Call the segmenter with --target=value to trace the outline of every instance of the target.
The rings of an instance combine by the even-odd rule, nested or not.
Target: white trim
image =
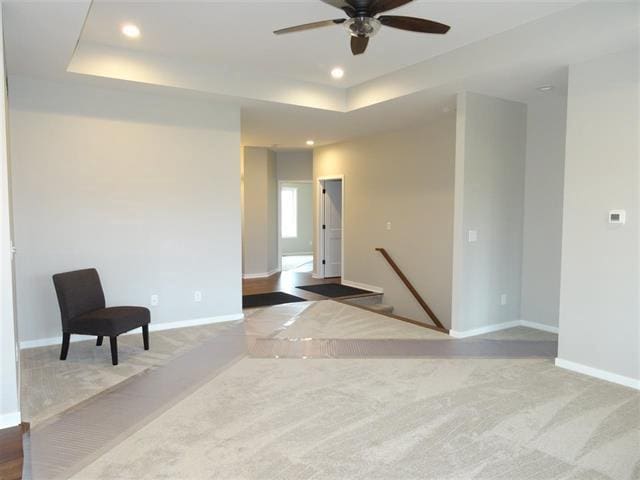
[[[474,329],[462,331],[450,330],[449,335],[455,338],[463,338],[480,335],[493,332],[515,327],[522,325],[519,320],[515,321],[507,322],[498,324],[494,324],[481,327]]]
[[[315,267],[315,272],[318,272],[318,277],[313,277],[322,279],[327,278],[325,274],[325,268],[322,263],[324,250],[324,237],[322,227],[322,223],[324,215],[324,204],[322,190],[324,187],[324,182],[328,180],[337,180],[341,181],[341,227],[342,231],[341,240],[341,268],[340,277],[344,278],[345,265],[344,258],[345,251],[344,247],[345,241],[345,185],[345,178],[344,174],[338,174],[336,175],[322,176],[315,179],[318,189],[318,193],[316,197],[317,202],[317,212],[318,214],[316,227],[317,229],[317,241],[316,248],[317,254],[314,259]]]
[[[356,282],[348,280],[342,279],[341,283],[346,286],[367,290],[377,293],[381,294],[385,293],[383,288],[363,283]]]
[[[312,251],[310,252],[297,252],[282,254],[281,257],[296,256],[313,256],[313,252]]]
[[[557,334],[559,333],[559,328],[540,323],[527,321],[528,320],[516,320],[514,321],[489,325],[475,329],[462,331],[450,330],[450,335],[456,338],[463,338],[485,334],[506,329],[520,326]]]
[[[551,333],[559,334],[559,328],[556,326],[551,326],[546,324],[524,320],[520,320],[520,326],[526,327]]]
[[[313,274],[312,272],[312,278],[317,279],[323,279],[325,278],[321,275],[314,272]]]
[[[243,279],[249,279],[266,278],[280,272],[282,270],[279,268],[277,268],[273,270],[268,272],[258,273],[243,274]]]
[[[555,366],[579,373],[635,389],[640,391],[640,379],[636,379],[624,376],[603,370],[591,367],[559,358],[555,358]]]
[[[231,321],[244,320],[244,313],[239,313],[237,314],[233,314],[221,315],[213,317],[209,317],[173,322],[168,322],[151,324],[149,329],[151,332],[168,330],[182,328],[205,325],[217,323],[222,323]],[[127,334],[132,333],[136,333],[134,332],[127,332]]]
[[[244,313],[232,314],[173,322],[153,323],[149,324],[149,331],[152,332],[182,328],[232,321],[240,320],[244,319]],[[20,350],[61,344],[62,340],[62,336],[58,336],[34,340],[20,341]],[[94,336],[72,334],[70,341],[72,343],[86,341],[96,337]],[[122,335],[129,335],[139,333],[136,329],[125,333]]]
[[[0,429],[14,427],[21,424],[21,416],[20,412],[13,412],[9,413],[0,415]]]

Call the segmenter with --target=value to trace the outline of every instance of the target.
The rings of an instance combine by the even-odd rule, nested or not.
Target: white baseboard
[[[149,324],[149,331],[152,332],[182,328],[232,321],[240,320],[244,319],[244,313],[232,314],[173,322],[153,323]],[[62,342],[62,335],[56,337],[52,337],[34,340],[22,341],[19,344],[21,350],[26,349],[35,348],[53,345],[60,345]],[[95,338],[95,336],[81,335],[72,334],[70,341],[72,343],[86,341]],[[126,333],[122,335],[140,334],[138,329]]]
[[[562,368],[597,378],[603,380],[618,384],[638,390],[640,390],[640,380],[624,376],[603,370],[591,367],[559,358],[555,358],[555,365]]]
[[[508,322],[498,324],[494,324],[481,327],[475,329],[460,331],[455,330],[451,329],[449,333],[451,337],[458,338],[463,338],[475,336],[511,328],[516,327],[521,325],[519,320]]]
[[[312,272],[312,278],[317,279],[321,279],[325,278],[321,275],[314,272],[313,274]]]
[[[14,427],[21,424],[21,416],[20,412],[13,412],[9,413],[0,415],[0,429]]]
[[[249,279],[266,278],[280,272],[282,270],[279,268],[277,268],[273,270],[268,272],[243,274],[243,279]]]
[[[384,289],[381,287],[379,287],[363,283],[342,279],[341,283],[346,286],[348,286],[365,290],[368,290],[377,293],[384,293]]]
[[[544,324],[536,322],[533,322],[525,320],[520,320],[520,326],[526,327],[551,333],[558,334],[560,329],[557,327]]]
[[[523,320],[516,320],[508,322],[489,325],[475,329],[462,331],[450,330],[450,335],[456,338],[463,338],[475,336],[520,326],[557,334],[559,332],[558,327],[555,327],[540,323]]]

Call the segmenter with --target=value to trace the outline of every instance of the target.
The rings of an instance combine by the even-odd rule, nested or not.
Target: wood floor
[[[0,430],[0,479],[5,480],[19,480],[22,478],[23,464],[23,433],[28,430],[28,424],[18,426]]]
[[[320,295],[297,288],[299,286],[334,283],[341,283],[341,277],[325,279],[319,279],[313,278],[312,273],[308,272],[301,273],[299,272],[288,271],[275,274],[269,277],[256,279],[243,279],[243,295],[250,295],[264,293],[278,292],[278,291],[287,293],[309,300],[322,300],[327,298]]]

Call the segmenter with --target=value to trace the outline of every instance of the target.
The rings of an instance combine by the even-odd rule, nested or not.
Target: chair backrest
[[[105,299],[99,276],[97,270],[92,268],[53,275],[53,280],[60,308],[63,330],[67,328],[69,320],[85,313],[105,308]]]

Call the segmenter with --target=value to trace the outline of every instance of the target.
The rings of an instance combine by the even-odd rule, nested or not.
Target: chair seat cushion
[[[150,310],[144,307],[128,306],[122,306],[120,307],[113,307],[96,310],[90,312],[79,316],[70,321],[70,333],[103,336],[116,336],[133,329],[150,324]]]

